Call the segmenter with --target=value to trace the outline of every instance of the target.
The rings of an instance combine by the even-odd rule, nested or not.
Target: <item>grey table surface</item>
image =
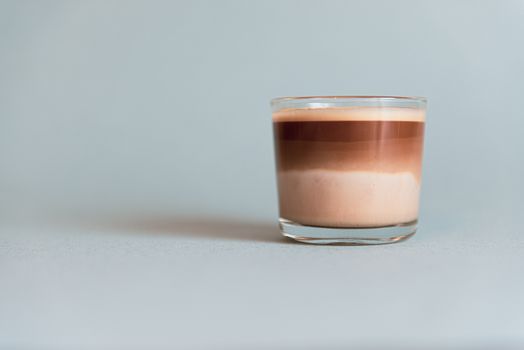
[[[280,237],[275,222],[204,217],[200,215],[192,219],[150,220],[140,222],[136,220],[82,223],[25,225],[19,224],[3,225],[0,231],[0,348],[42,349],[81,348],[186,348],[190,349],[241,348],[345,348],[351,345],[363,348],[468,348],[522,348],[524,344],[524,237],[518,225],[501,217],[497,220],[474,220],[438,227],[423,222],[418,234],[404,243],[379,246],[314,246],[296,243]]]

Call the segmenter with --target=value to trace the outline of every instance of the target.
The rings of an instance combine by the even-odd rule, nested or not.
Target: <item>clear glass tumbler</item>
[[[277,178],[279,198],[280,226],[282,234],[298,241],[321,244],[377,244],[397,242],[412,236],[417,230],[426,104],[426,99],[421,97],[377,96],[316,96],[312,97],[287,97],[272,99],[272,107]]]

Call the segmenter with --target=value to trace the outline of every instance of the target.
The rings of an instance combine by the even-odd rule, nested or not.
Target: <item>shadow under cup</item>
[[[330,97],[315,97],[279,98],[272,100],[274,137],[280,216],[280,227],[282,234],[302,242],[325,244],[377,244],[397,242],[409,237],[416,232],[417,226],[425,119],[426,99],[418,97],[369,96],[334,96]]]

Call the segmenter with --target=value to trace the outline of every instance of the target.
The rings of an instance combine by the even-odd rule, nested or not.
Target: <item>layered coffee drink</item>
[[[387,106],[325,106],[312,104],[312,106],[282,108],[273,111],[273,120],[280,217],[287,222],[303,225],[330,228],[375,228],[416,222],[418,215],[425,112],[424,108]]]

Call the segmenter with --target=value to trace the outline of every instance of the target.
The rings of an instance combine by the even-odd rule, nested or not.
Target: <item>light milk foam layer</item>
[[[346,172],[314,169],[299,171],[282,171],[278,174],[280,206],[280,217],[305,225],[332,227],[374,227],[392,225],[409,222],[417,219],[420,184],[411,172],[388,173],[360,171],[350,171]]]
[[[414,108],[386,107],[332,107],[328,108],[304,108],[284,109],[273,113],[273,122],[296,121],[400,121],[425,122],[425,113],[424,109]]]

